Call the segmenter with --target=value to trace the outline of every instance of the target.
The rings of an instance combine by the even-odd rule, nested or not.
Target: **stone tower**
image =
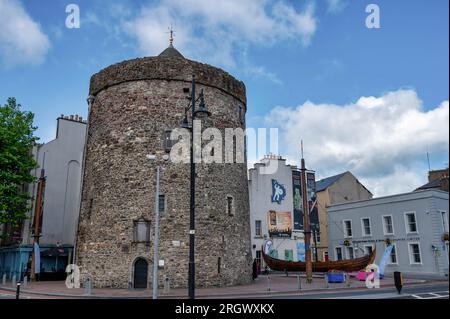
[[[203,89],[207,105],[212,116],[202,121],[202,128],[215,127],[223,133],[226,128],[245,128],[246,96],[245,85],[221,69],[186,59],[171,45],[158,56],[126,61],[108,67],[91,77],[90,93],[95,99],[90,109],[83,180],[82,197],[76,249],[76,264],[80,267],[82,278],[90,277],[95,287],[150,287],[152,282],[155,203],[155,169],[157,164],[161,166],[160,201],[164,205],[160,221],[160,259],[165,261],[159,272],[158,280],[161,285],[165,277],[169,278],[172,287],[187,287],[188,278],[189,230],[190,164],[176,163],[160,159],[171,152],[166,142],[168,132],[181,126],[190,93],[192,76],[196,76],[197,92]],[[197,287],[246,284],[251,281],[251,252],[249,207],[246,163],[234,164],[197,164],[196,195],[196,236],[195,251]],[[149,154],[156,154],[159,160],[155,162],[145,157]]]

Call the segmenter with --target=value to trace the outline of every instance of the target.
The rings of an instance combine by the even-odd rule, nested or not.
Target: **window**
[[[272,258],[278,259],[278,250],[271,250],[270,255]]]
[[[142,217],[132,223],[134,223],[134,233],[134,242],[141,242],[146,243],[150,242],[150,221],[147,220]]]
[[[344,227],[344,234],[346,238],[352,237],[352,221],[350,220],[345,220],[343,221]]]
[[[373,250],[373,246],[371,245],[367,245],[369,246],[364,246],[364,249],[365,255],[369,255],[372,254]]]
[[[354,259],[354,248],[352,247],[347,247],[347,259]]]
[[[383,227],[384,235],[393,235],[394,233],[393,222],[392,215],[384,215],[386,216],[382,216],[383,220]]]
[[[159,208],[159,213],[164,213],[166,210],[166,204],[165,195],[159,195],[159,204],[158,202]]]
[[[239,105],[238,108],[239,120],[241,124],[244,124],[245,122],[245,113],[244,113],[242,105]]]
[[[342,247],[337,247],[335,248],[336,254],[335,259],[338,261],[343,259],[342,252]]]
[[[171,135],[172,131],[170,130],[166,130],[164,134],[164,148],[166,152],[170,152],[173,145],[176,144],[177,140],[173,140],[171,139]]]
[[[261,222],[260,220],[256,220],[255,223],[255,234],[257,237],[261,237],[262,235]]]
[[[285,250],[285,260],[288,261],[293,261],[293,250]]]
[[[362,218],[362,230],[363,236],[371,236],[371,229],[370,218]]]
[[[421,264],[421,255],[419,243],[409,243],[409,247],[410,261],[411,264]]]
[[[406,232],[409,233],[416,233],[418,232],[417,227],[416,216],[415,212],[411,212],[409,213],[405,213]]]
[[[316,240],[319,244],[321,241],[320,231],[317,231],[316,234]]]
[[[227,196],[227,213],[229,216],[233,216],[234,214],[234,198],[231,196]]]
[[[261,258],[262,256],[261,251],[257,250],[259,251],[256,251],[256,259],[259,264],[261,264]]]
[[[389,262],[391,264],[398,264],[397,260],[396,245],[394,244],[392,244],[393,247],[391,251]]]
[[[442,210],[441,214],[443,226],[443,231],[445,232],[449,232],[448,217],[447,212],[443,211]]]

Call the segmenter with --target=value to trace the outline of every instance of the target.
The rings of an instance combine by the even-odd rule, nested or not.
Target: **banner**
[[[383,278],[385,269],[388,259],[389,258],[393,248],[393,245],[388,245],[390,246],[387,246],[381,259],[379,265],[379,273],[382,278]]]
[[[35,269],[35,273],[38,274],[40,273],[40,263],[41,265],[40,258],[40,248],[38,244],[39,243],[34,243],[34,255]]]
[[[308,205],[310,213],[309,217],[310,223],[310,227],[311,231],[317,230],[317,233],[320,229],[318,209],[317,200],[316,190],[315,173],[313,172],[307,172],[306,175],[306,179],[308,199]]]
[[[303,205],[301,187],[301,172],[299,171],[293,171],[292,173],[293,185],[293,206],[294,210],[293,213],[294,225],[293,229],[296,231],[300,231],[303,230]]]
[[[291,212],[284,212],[268,211],[268,227],[269,237],[291,237],[292,231],[292,221]]]

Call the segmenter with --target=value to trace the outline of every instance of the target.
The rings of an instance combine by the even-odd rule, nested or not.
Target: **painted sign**
[[[279,204],[285,199],[286,195],[286,188],[276,180],[272,179],[272,192],[271,201]]]
[[[284,212],[268,211],[268,231],[270,237],[291,237],[292,231],[292,221],[291,212]]]
[[[299,171],[293,171],[292,173],[293,187],[293,205],[294,211],[293,209],[294,228],[293,226],[294,231],[299,231],[303,230],[303,205],[301,187],[301,172]]]

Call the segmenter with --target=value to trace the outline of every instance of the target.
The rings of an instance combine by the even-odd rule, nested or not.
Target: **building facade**
[[[329,260],[328,243],[328,220],[327,211],[328,207],[336,204],[356,201],[370,199],[374,196],[372,194],[351,172],[346,172],[320,180],[316,183],[316,187],[320,225],[320,230],[317,242],[318,258],[321,261],[325,261]]]
[[[81,167],[86,131],[86,121],[77,115],[73,116],[62,116],[57,119],[57,130],[55,139],[47,143],[34,146],[32,153],[39,166],[31,172],[38,179],[43,169],[46,180],[46,185],[43,200],[43,215],[41,229],[41,236],[39,242],[41,254],[41,279],[60,279],[65,278],[65,270],[67,265],[72,262],[72,254],[75,242],[75,236],[80,202],[81,180]],[[36,208],[37,182],[27,186],[28,191],[32,197],[31,210],[28,218],[16,229],[10,229],[12,233],[9,240],[1,243],[0,252],[0,275],[6,274],[9,279],[15,275],[17,279],[30,272],[33,241],[33,231],[34,213]]]
[[[303,226],[303,209],[300,174],[300,170],[295,166],[287,165],[285,159],[280,156],[272,155],[267,155],[249,171],[249,181],[252,251],[252,257],[258,261],[261,269],[265,269],[265,264],[261,257],[261,251],[267,242],[271,241],[271,256],[278,259],[293,261],[305,261],[305,252]],[[314,188],[315,184],[313,172],[307,171],[308,197],[310,207],[315,200]],[[310,215],[312,229],[319,224],[317,210],[313,209]],[[313,249],[315,245],[312,237],[311,241]]]
[[[89,277],[95,287],[151,287],[152,278],[155,211],[155,193],[156,165],[161,167],[159,206],[160,210],[159,271],[158,281],[161,286],[167,277],[172,287],[184,287],[188,285],[190,171],[190,163],[178,163],[162,159],[170,153],[172,145],[171,132],[181,126],[191,92],[192,75],[196,76],[197,92],[204,91],[205,101],[212,116],[202,120],[202,129],[216,127],[223,135],[226,128],[245,130],[246,92],[244,84],[218,68],[186,59],[172,45],[158,56],[126,61],[108,67],[91,77],[90,93],[95,99],[90,108],[77,247],[75,256],[83,279]],[[196,165],[196,231],[195,236],[196,284],[201,287],[246,284],[252,279],[247,172],[245,161],[237,163],[202,163]],[[213,148],[210,153],[222,155],[222,150]],[[149,161],[148,154],[156,155],[156,160]]]
[[[386,275],[395,271],[400,271],[406,274],[448,276],[449,262],[448,223],[449,193],[438,190],[426,190],[354,202],[334,205],[328,208],[328,230],[330,255],[333,260],[356,258],[368,253],[376,247],[377,253],[375,264],[379,264],[386,247],[391,244],[393,248],[387,260]]]

